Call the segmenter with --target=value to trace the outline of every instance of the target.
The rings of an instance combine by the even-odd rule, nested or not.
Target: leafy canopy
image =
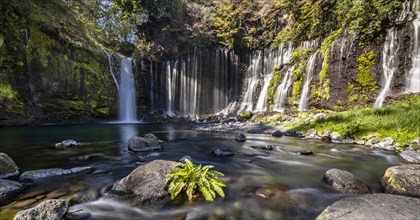
[[[188,197],[189,201],[191,201],[196,193],[200,192],[204,197],[208,201],[213,201],[216,197],[216,193],[223,198],[225,196],[224,192],[222,188],[226,186],[224,183],[216,179],[225,175],[215,170],[209,170],[215,167],[211,165],[207,165],[203,167],[200,165],[196,165],[192,162],[190,160],[186,159],[184,164],[177,165],[175,169],[170,173],[166,175],[165,179],[165,183],[169,186],[169,190],[172,200],[181,192],[185,191]]]

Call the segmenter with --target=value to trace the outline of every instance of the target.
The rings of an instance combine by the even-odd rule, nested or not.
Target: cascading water
[[[284,109],[284,105],[286,101],[288,91],[293,82],[293,78],[292,74],[295,68],[295,66],[291,66],[287,71],[286,74],[283,79],[282,83],[277,87],[276,96],[273,110],[275,111],[282,112]]]
[[[315,67],[315,62],[317,53],[313,53],[315,54],[312,54],[308,62],[307,66],[305,82],[303,87],[301,96],[298,109],[299,111],[303,111],[308,109],[308,101],[310,88],[310,84],[312,80],[313,74]]]
[[[413,6],[413,10],[415,13],[415,19],[413,20],[414,32],[414,40],[412,56],[412,68],[411,68],[407,77],[406,89],[406,93],[415,93],[420,92],[420,44],[419,46],[420,40],[420,0],[415,0]]]
[[[383,102],[385,98],[389,93],[392,80],[394,73],[398,66],[397,59],[398,44],[397,42],[398,32],[393,28],[388,30],[383,50],[382,55],[383,81],[383,87],[374,104],[374,107],[382,107]]]
[[[118,91],[119,89],[119,84],[116,78],[114,73],[114,69],[112,63],[113,63],[111,54],[106,50],[101,47],[101,49],[106,55],[108,60],[108,64],[109,66],[110,72],[115,83],[116,85]]]
[[[125,58],[121,58],[120,70],[119,99],[119,121],[125,123],[132,123],[137,122],[136,109],[135,87],[134,78],[132,70],[132,60]]]
[[[262,63],[261,61],[263,56],[261,51],[256,51],[251,57],[250,65],[247,70],[246,73],[246,90],[244,96],[243,101],[240,108],[240,111],[252,111],[253,109],[253,100],[255,89],[259,82],[259,71],[260,73],[262,67]]]

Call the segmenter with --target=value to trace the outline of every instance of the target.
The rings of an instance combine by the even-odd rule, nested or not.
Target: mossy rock
[[[402,195],[407,196],[416,197],[420,198],[420,164],[405,164],[403,165],[391,167],[386,170],[384,175],[381,179],[380,183],[385,193]]]

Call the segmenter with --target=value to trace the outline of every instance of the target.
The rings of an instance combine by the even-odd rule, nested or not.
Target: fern
[[[227,186],[221,181],[217,179],[225,174],[220,172],[213,170],[214,166],[208,165],[202,167],[202,165],[196,165],[190,161],[191,160],[186,159],[184,164],[177,165],[173,171],[166,175],[165,182],[168,186],[170,196],[172,200],[177,197],[178,194],[184,191],[188,197],[189,201],[193,200],[194,195],[200,192],[207,201],[213,201],[218,194],[221,198],[225,196],[224,192],[222,188]]]

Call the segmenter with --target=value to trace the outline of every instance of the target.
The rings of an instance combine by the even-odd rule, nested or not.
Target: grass
[[[382,108],[368,108],[343,112],[328,116],[319,118],[309,122],[299,122],[288,126],[289,129],[306,132],[308,129],[313,128],[318,131],[322,132],[326,129],[340,133],[344,138],[360,138],[372,134],[378,134],[381,138],[392,137],[400,146],[412,141],[420,136],[420,96],[416,96],[403,101],[397,102]]]

